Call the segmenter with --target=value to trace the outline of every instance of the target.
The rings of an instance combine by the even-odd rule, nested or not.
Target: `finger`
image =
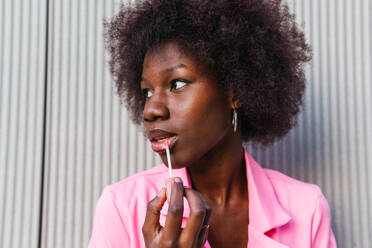
[[[190,208],[190,216],[184,229],[181,235],[180,239],[185,240],[196,240],[204,224],[204,223],[208,223],[210,214],[211,212],[211,208],[204,198],[200,193],[196,191],[191,189],[185,188],[185,196],[189,204]]]
[[[197,247],[203,247],[208,237],[209,227],[210,219],[212,212],[212,208],[211,206],[204,197],[200,194],[205,206],[206,206],[206,215],[200,231],[198,239],[199,243],[198,243]]]
[[[174,181],[174,178],[168,178],[165,183],[166,189],[166,193],[168,206],[170,203],[171,189],[172,183],[170,183]]]
[[[211,206],[205,198],[198,192],[200,194],[201,198],[201,199],[204,203],[204,205],[206,209],[206,215],[204,219],[203,226],[208,225],[210,221],[211,213],[212,215],[212,210],[213,210]]]
[[[153,234],[160,228],[161,228],[159,221],[160,217],[160,212],[166,200],[165,188],[162,188],[158,195],[154,198],[148,203],[146,215],[144,224],[142,230],[143,234],[145,235],[149,234]]]
[[[169,198],[169,203],[167,216],[165,224],[163,231],[164,237],[169,240],[174,241],[178,238],[182,221],[183,213],[183,203],[184,189],[182,181],[180,178],[172,178],[167,181],[167,188],[170,188],[171,194]]]

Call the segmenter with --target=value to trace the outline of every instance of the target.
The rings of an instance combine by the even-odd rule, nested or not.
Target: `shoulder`
[[[97,202],[95,214],[95,226],[106,227],[115,227],[115,229],[125,229],[130,237],[138,236],[141,232],[139,231],[144,219],[148,202],[155,197],[163,185],[167,175],[167,168],[163,165],[159,165],[151,169],[135,174],[116,183],[106,186]]]
[[[99,199],[96,206],[92,234],[89,247],[126,247],[130,244],[131,247],[140,247],[144,246],[141,234],[141,228],[144,221],[148,201],[153,198],[164,183],[163,178],[166,178],[167,170],[164,165],[160,165],[148,170],[138,173],[113,184],[106,186]]]
[[[273,170],[269,169],[264,169],[265,173],[270,181],[274,189],[276,194],[282,205],[289,207],[294,206],[297,210],[301,205],[306,208],[302,210],[309,209],[315,209],[319,203],[320,198],[324,198],[322,191],[318,185],[301,181],[288,176],[278,171]]]
[[[137,173],[122,180],[113,184],[106,186],[106,187],[102,195],[109,194],[115,202],[119,201],[125,205],[129,204],[134,201],[139,200],[138,198],[143,198],[142,201],[147,201],[155,196],[160,190],[162,188],[167,177],[167,168],[162,164],[152,168],[139,173]]]
[[[322,219],[330,219],[330,211],[328,203],[321,189],[318,185],[297,180],[282,173],[271,169],[264,169],[265,173],[270,181],[272,185],[278,200],[281,205],[286,212],[291,215],[294,222],[301,223],[305,222],[314,225],[318,225],[320,223],[314,223]]]
[[[270,169],[263,169],[266,175],[272,184],[276,192],[282,196],[288,195],[288,197],[295,196],[301,198],[309,198],[307,197],[315,198],[323,196],[321,189],[318,185],[301,181],[286,175],[278,171]]]

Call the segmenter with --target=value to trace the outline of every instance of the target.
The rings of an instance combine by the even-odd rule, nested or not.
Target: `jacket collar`
[[[277,227],[283,226],[291,220],[291,217],[288,215],[279,202],[272,184],[262,167],[245,151],[246,168],[249,196],[249,212],[250,226],[254,227],[258,232],[263,234]]]
[[[275,191],[271,182],[265,173],[264,169],[245,151],[246,172],[248,184],[249,200],[249,228],[253,228],[257,234],[264,234],[274,228],[284,225],[292,219],[285,211],[278,201]],[[185,187],[191,188],[191,181],[186,168],[182,168],[173,171],[174,176],[179,177],[183,180]],[[184,210],[183,217],[187,219],[190,214],[190,208],[185,198],[184,201]],[[168,209],[167,201],[161,211],[162,215],[166,216]]]

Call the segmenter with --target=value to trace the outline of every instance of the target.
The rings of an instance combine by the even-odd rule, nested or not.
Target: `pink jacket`
[[[248,247],[261,248],[283,248],[287,247],[298,248],[336,248],[336,242],[331,227],[331,220],[329,206],[319,187],[315,185],[298,181],[276,171],[262,168],[249,154],[245,153],[249,198],[249,204]],[[96,207],[92,234],[89,247],[106,248],[130,248],[145,247],[141,229],[144,222],[147,204],[162,188],[168,175],[168,168],[162,164],[151,169],[134,175],[119,182],[106,187],[100,198]],[[173,170],[174,176],[181,177],[186,187],[192,187],[186,168]],[[190,210],[185,199],[183,225],[187,222]],[[167,212],[167,202],[161,212],[160,224],[164,225]],[[211,247],[207,241],[203,247]]]

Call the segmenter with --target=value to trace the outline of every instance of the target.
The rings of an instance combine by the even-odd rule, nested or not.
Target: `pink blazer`
[[[262,168],[249,154],[245,153],[249,200],[248,247],[261,248],[283,248],[287,247],[298,248],[336,248],[336,242],[331,227],[331,220],[329,206],[319,187],[313,184],[306,183],[296,180],[276,171]],[[96,207],[93,227],[89,247],[106,248],[130,248],[145,247],[141,229],[144,222],[147,204],[159,192],[168,176],[168,168],[163,164],[151,169],[134,175],[119,182],[106,187],[99,200]],[[174,171],[174,176],[181,177],[186,187],[191,187],[190,179],[185,167]],[[185,199],[183,222],[182,226],[186,224],[190,211]],[[161,212],[160,224],[164,225],[168,207],[166,203]],[[210,246],[207,240],[204,246],[206,248]]]

